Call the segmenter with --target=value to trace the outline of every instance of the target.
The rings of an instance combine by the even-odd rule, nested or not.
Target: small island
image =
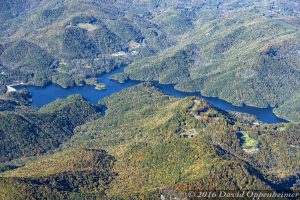
[[[129,80],[129,76],[125,73],[118,73],[110,77],[110,79],[116,81],[120,83],[124,83]]]
[[[96,84],[95,85],[95,89],[98,90],[106,90],[106,85],[103,83],[98,83]]]
[[[106,89],[106,85],[103,83],[98,83],[97,78],[87,78],[89,79],[85,79],[85,82],[87,85],[94,86],[96,90],[104,90]]]

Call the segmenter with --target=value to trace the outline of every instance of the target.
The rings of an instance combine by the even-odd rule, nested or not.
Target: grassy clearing
[[[257,141],[249,136],[249,134],[245,132],[240,132],[241,136],[240,138],[241,142],[243,148],[248,149],[253,148],[257,148],[258,146],[258,141]]]
[[[80,28],[84,29],[88,31],[94,31],[100,28],[98,27],[100,26],[92,24],[88,23],[79,23],[77,26]]]

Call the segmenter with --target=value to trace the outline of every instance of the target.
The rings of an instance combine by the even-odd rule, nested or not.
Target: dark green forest
[[[106,98],[98,103],[107,107],[105,116],[100,115],[97,108],[84,101],[79,95],[56,101],[37,110],[15,102],[15,111],[7,106],[8,111],[2,111],[0,131],[1,135],[1,174],[0,185],[1,197],[21,199],[29,196],[38,199],[42,198],[71,199],[92,198],[123,199],[140,198],[151,199],[163,194],[181,195],[185,192],[208,190],[286,190],[299,189],[297,183],[299,176],[299,123],[293,123],[269,125],[265,124],[254,125],[246,118],[219,110],[196,97],[190,97],[179,99],[163,94],[150,83],[143,83]]]
[[[173,196],[183,200],[187,192],[214,191],[249,191],[258,190],[295,192],[300,190],[300,27],[300,0],[195,0],[191,1],[175,0],[12,0],[0,0],[0,199],[105,199],[110,200],[161,199]],[[124,71],[110,78],[118,82],[137,81],[141,83],[106,97],[94,105],[79,95],[72,95],[66,98],[57,100],[40,108],[34,106],[32,93],[16,86],[17,91],[9,91],[7,86],[23,85],[44,87],[54,84],[66,89],[87,84],[104,88],[104,84],[96,82],[98,76],[125,67]],[[253,116],[221,110],[196,97],[176,98],[165,94],[154,86],[156,82],[175,85],[175,90],[200,93],[204,96],[218,98],[238,106],[246,105],[261,108],[272,108],[275,115],[288,121],[286,123],[266,124],[259,121]]]

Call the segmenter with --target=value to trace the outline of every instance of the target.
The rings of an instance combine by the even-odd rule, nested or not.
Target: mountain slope
[[[297,168],[299,157],[299,135],[295,134],[299,128],[299,124],[262,125],[254,126],[250,123],[234,117],[226,112],[222,112],[209,105],[200,99],[192,97],[181,99],[177,99],[163,94],[150,84],[144,83],[111,96],[100,102],[107,106],[106,115],[76,128],[75,133],[59,152],[23,161],[18,160],[2,164],[7,168],[1,175],[0,188],[1,194],[14,198],[28,196],[34,197],[40,195],[46,198],[52,197],[68,199],[74,199],[84,197],[94,197],[112,199],[147,198],[158,198],[161,194],[168,195],[180,195],[185,192],[207,190],[222,190],[289,189],[294,186],[294,182],[284,186],[280,184],[299,172]],[[10,191],[8,184],[18,186],[19,190]],[[247,139],[253,141],[249,146],[243,145]],[[247,134],[246,140],[240,137],[239,133]],[[98,168],[100,158],[102,165]],[[47,108],[52,110],[52,105]]]
[[[64,1],[38,2],[40,6],[36,7],[36,1],[19,1],[12,5],[26,6],[26,11],[21,11],[20,15],[1,21],[0,36],[0,62],[3,66],[1,70],[5,73],[0,75],[2,79],[0,84],[10,84],[11,82],[24,81],[34,85],[44,85],[50,82],[56,83],[64,87],[71,87],[76,84],[80,85],[89,77],[93,77],[106,71],[109,71],[140,57],[151,55],[171,45],[171,41],[167,37],[166,33],[154,22],[132,11],[131,9],[132,2],[125,2],[117,1],[113,4],[106,1],[92,1],[88,0],[76,2],[65,0]],[[4,75],[13,69],[17,71],[14,73],[24,73],[26,79],[11,79]],[[42,78],[42,82],[37,80]]]
[[[34,156],[44,154],[57,148],[66,141],[73,135],[73,129],[78,126],[90,120],[97,118],[100,114],[98,114],[98,109],[87,102],[80,96],[72,96],[65,100],[59,100],[36,111],[30,110],[26,110],[18,112],[16,111],[4,111],[0,112],[0,124],[1,147],[0,162],[8,161],[25,156]]]
[[[296,123],[272,124],[254,123],[250,117],[218,110],[197,97],[179,99],[163,94],[150,83],[143,83],[115,94],[98,103],[105,108],[105,115],[100,115],[98,106],[92,105],[77,95],[62,100],[58,100],[40,109],[30,107],[30,93],[23,91],[0,95],[0,199],[155,199],[172,196],[184,197],[185,193],[207,190],[257,190],[284,191],[299,190],[300,174],[300,140],[299,135],[300,81],[300,33],[299,29],[300,5],[297,0],[194,0],[190,1],[178,0],[82,0],[78,1],[68,0],[41,1],[37,0],[18,0],[14,1],[0,0],[0,41],[0,90],[5,93],[5,85],[22,82],[38,86],[44,86],[52,82],[64,87],[80,86],[97,75],[128,64],[124,74],[119,74],[114,78],[150,81],[158,81],[165,84],[173,84],[177,90],[200,92],[204,95],[218,97],[237,105],[245,104],[260,107],[274,107],[275,114]]]
[[[260,0],[252,1],[248,0],[236,1],[213,0],[207,1],[201,0],[187,1],[176,0],[168,1],[138,1],[134,0],[122,1],[97,1],[87,0],[75,1],[67,0],[50,2],[33,0],[21,0],[13,3],[4,1],[7,18],[0,18],[2,24],[0,30],[0,62],[1,66],[0,87],[4,92],[3,85],[22,81],[34,85],[43,86],[51,82],[67,87],[85,84],[89,78],[123,65],[132,64],[126,69],[127,77],[132,79],[147,80],[158,80],[163,83],[173,83],[177,89],[187,91],[196,91],[208,96],[215,96],[238,105],[245,104],[260,107],[278,107],[277,114],[281,117],[291,121],[299,120],[297,113],[294,109],[290,115],[287,111],[286,104],[297,109],[300,105],[293,99],[299,95],[299,49],[300,43],[299,22],[299,3],[295,0],[282,0],[274,1]],[[25,51],[32,56],[23,56]]]
[[[235,12],[223,19],[218,19],[199,24],[191,34],[187,34],[182,40],[182,44],[171,48],[157,56],[146,58],[140,61],[135,62],[127,67],[125,71],[128,77],[135,80],[156,80],[162,83],[175,84],[175,88],[179,90],[195,92],[200,92],[206,96],[218,97],[237,105],[241,105],[245,104],[258,107],[277,107],[281,112],[276,112],[283,118],[287,117],[287,113],[284,114],[284,109],[280,109],[286,101],[293,107],[297,107],[298,103],[289,99],[299,94],[300,61],[299,58],[300,36],[299,28],[277,19],[270,19],[251,12],[243,11],[241,12]],[[293,110],[293,116],[285,119],[297,121],[297,110]],[[196,46],[193,50],[190,46]]]

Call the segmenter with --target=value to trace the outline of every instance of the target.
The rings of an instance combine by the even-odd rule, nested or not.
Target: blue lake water
[[[15,88],[25,88],[32,93],[32,104],[37,107],[41,107],[45,105],[54,101],[59,98],[65,98],[73,94],[78,94],[82,95],[85,99],[94,104],[97,104],[99,100],[111,95],[122,90],[135,85],[140,82],[134,81],[129,81],[123,84],[119,83],[116,81],[110,80],[110,77],[115,74],[123,72],[124,68],[119,68],[109,73],[105,73],[98,78],[98,82],[106,84],[107,90],[98,90],[93,87],[88,85],[80,86],[75,87],[66,89],[54,84],[51,84],[45,87],[27,86],[20,86]]]
[[[86,85],[81,87],[77,87],[65,89],[57,85],[52,84],[45,87],[25,86],[21,86],[17,88],[25,88],[32,93],[32,104],[38,107],[42,107],[42,106],[52,102],[59,98],[64,98],[70,95],[75,94],[79,94],[92,103],[97,104],[99,100],[100,100],[122,90],[133,86],[141,82],[138,81],[129,81],[123,84],[117,82],[109,79],[111,76],[117,73],[123,72],[124,68],[120,68],[108,73],[99,76],[98,81],[105,84],[107,88],[106,90],[96,90],[94,87]],[[193,93],[183,92],[175,90],[172,85],[165,85],[155,82],[154,85],[166,94],[179,98],[183,98],[189,96],[196,96],[202,98],[211,104],[218,108],[226,111],[230,111],[246,113],[256,116],[258,120],[267,123],[283,123],[288,121],[279,118],[274,115],[272,108],[259,108],[248,106],[241,106],[243,107],[233,106],[232,104],[225,101],[217,98],[205,97],[198,93]]]

